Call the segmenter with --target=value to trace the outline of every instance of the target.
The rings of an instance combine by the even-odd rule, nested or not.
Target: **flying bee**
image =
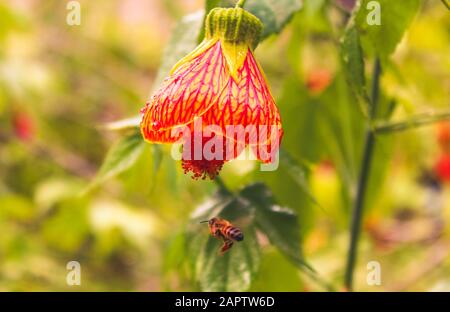
[[[223,241],[224,243],[220,250],[220,254],[222,255],[233,246],[234,241],[242,241],[244,238],[242,231],[238,228],[234,226],[227,220],[215,217],[209,220],[203,221],[199,223],[204,223],[208,222],[208,224],[211,235]]]

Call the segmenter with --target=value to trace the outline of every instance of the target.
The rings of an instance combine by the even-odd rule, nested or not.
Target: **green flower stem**
[[[361,227],[365,198],[375,146],[375,132],[369,127],[366,132],[366,138],[357,191],[352,217],[350,232],[350,244],[347,256],[347,263],[345,275],[345,286],[349,291],[353,291],[353,277],[356,260],[357,250]],[[370,124],[376,116],[379,94],[379,83],[381,72],[380,60],[377,58],[375,61],[373,72],[371,96],[371,107],[369,113]]]
[[[245,4],[246,0],[240,0],[236,3],[236,7],[243,8],[244,4]]]
[[[221,193],[228,195],[232,195],[233,194],[227,187],[221,178],[222,177],[216,176],[215,175],[214,181],[217,185]]]

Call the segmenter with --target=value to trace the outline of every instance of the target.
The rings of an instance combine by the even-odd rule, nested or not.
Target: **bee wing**
[[[252,216],[246,216],[244,217],[240,217],[236,219],[231,221],[232,225],[241,229],[248,227],[252,222]]]

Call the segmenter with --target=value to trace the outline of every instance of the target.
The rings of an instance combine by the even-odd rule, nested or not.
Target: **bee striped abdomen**
[[[239,228],[232,226],[226,226],[223,230],[223,234],[224,232],[225,236],[236,241],[242,241],[244,237],[242,232]]]

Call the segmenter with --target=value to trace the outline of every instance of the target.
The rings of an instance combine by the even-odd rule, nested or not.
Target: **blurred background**
[[[168,156],[168,147],[154,147],[146,143],[127,170],[99,178],[97,174],[110,147],[124,135],[104,128],[106,123],[137,115],[158,81],[158,70],[175,26],[182,17],[204,8],[204,0],[81,0],[81,25],[66,24],[67,1],[9,0],[0,2],[0,291],[159,291],[200,290],[199,285],[185,261],[181,234],[189,223],[189,215],[218,188],[212,181],[194,181],[182,173],[181,166]],[[279,203],[294,210],[299,215],[299,230],[304,256],[323,278],[341,288],[348,242],[348,228],[364,136],[364,119],[348,89],[339,60],[339,40],[353,5],[352,1],[306,1],[279,35],[271,35],[256,49],[256,56],[264,69],[281,112],[285,134],[283,146],[296,162],[302,162],[308,169],[305,176],[308,192],[298,192],[299,181],[292,177],[292,168],[288,166],[273,172],[260,172],[257,163],[237,161],[226,165],[221,176],[227,186],[234,191],[256,180],[266,183]],[[450,220],[450,122],[442,122],[377,137],[377,148],[369,187],[355,279],[358,290],[384,291],[395,290],[450,290],[450,240],[447,224]],[[450,14],[440,1],[425,1],[383,73],[380,116],[403,121],[414,115],[450,109]],[[308,279],[261,235],[261,263],[249,290],[254,291],[314,291],[322,289]],[[382,267],[382,286],[371,286],[366,284],[367,262],[377,260]],[[68,286],[66,263],[73,260],[81,264],[81,286]]]

